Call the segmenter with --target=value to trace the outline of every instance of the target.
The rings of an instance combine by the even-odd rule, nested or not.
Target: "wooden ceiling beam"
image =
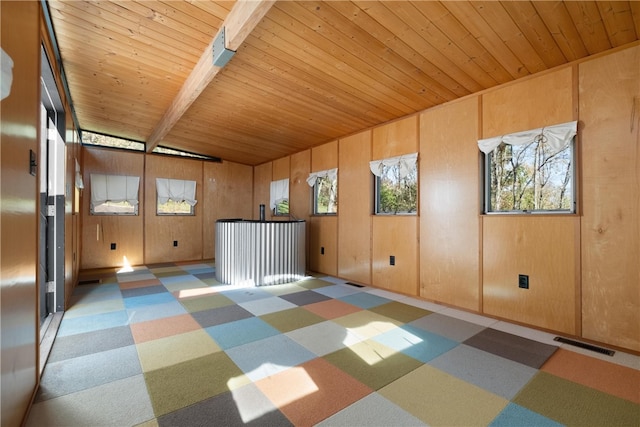
[[[170,131],[183,115],[209,84],[222,68],[213,64],[213,44],[221,31],[225,31],[225,48],[235,52],[246,38],[269,10],[276,0],[237,0],[217,33],[205,50],[176,96],[146,141],[146,152],[152,152]]]

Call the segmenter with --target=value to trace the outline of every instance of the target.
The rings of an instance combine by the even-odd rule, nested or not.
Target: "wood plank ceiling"
[[[276,1],[242,42],[232,59],[216,75],[160,141],[159,145],[250,165],[270,161],[409,114],[638,40],[640,33],[640,1]],[[81,129],[146,142],[157,128],[193,69],[237,3],[225,1],[109,1],[47,0],[79,125]]]

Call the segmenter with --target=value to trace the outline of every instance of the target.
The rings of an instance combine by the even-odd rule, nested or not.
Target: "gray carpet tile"
[[[222,307],[191,313],[192,317],[204,328],[234,321],[243,319],[253,317],[253,314],[237,305],[231,305]]]
[[[437,334],[459,342],[461,342],[475,335],[486,328],[480,325],[469,322],[437,313],[432,314],[421,318],[409,323],[409,325],[417,327]]]
[[[129,326],[120,326],[116,327],[73,335],[57,337],[55,341],[47,362],[52,363],[68,359],[92,354],[123,347],[134,345],[134,340]]]
[[[489,328],[487,328],[470,338],[464,341],[465,344],[479,349],[534,368],[540,368],[545,361],[557,350],[557,347]]]
[[[290,302],[299,306],[306,305],[333,299],[329,297],[313,291],[308,290],[306,291],[283,295],[280,298]]]
[[[121,290],[122,296],[124,298],[128,298],[133,297],[142,296],[167,292],[167,290],[164,286],[160,285],[154,285],[150,286],[146,286],[137,288],[125,289]]]
[[[41,401],[69,394],[75,392],[95,387],[117,380],[137,375],[142,373],[135,344],[98,353],[47,364],[42,377],[39,390],[35,401]]]
[[[154,415],[143,375],[135,375],[87,389],[51,399],[35,403],[31,409],[25,427],[58,426],[64,427],[113,426],[134,426],[153,419]]]
[[[366,426],[389,426],[402,427],[425,426],[423,422],[395,404],[377,393],[375,392],[367,396],[319,423],[316,427],[343,427]]]
[[[241,426],[250,426],[281,427],[292,426],[288,419],[277,409],[267,399],[255,386],[250,385],[254,392],[240,397],[241,390],[221,394],[162,416],[157,419],[159,427],[199,427],[222,426],[228,427]]]
[[[531,380],[538,370],[533,368],[469,346],[462,344],[428,363],[441,370],[507,399],[511,399]]]

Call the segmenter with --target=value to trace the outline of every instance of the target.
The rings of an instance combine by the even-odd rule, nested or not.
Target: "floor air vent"
[[[615,351],[607,349],[593,345],[577,341],[561,337],[555,337],[554,340],[555,341],[571,345],[603,354],[610,356],[613,356],[615,353]]]
[[[357,284],[352,282],[345,282],[345,284],[353,286],[360,288],[364,287],[364,285]]]

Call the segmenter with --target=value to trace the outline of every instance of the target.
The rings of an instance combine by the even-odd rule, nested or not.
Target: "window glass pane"
[[[489,182],[488,190],[489,194],[487,212],[528,211],[547,211],[574,212],[574,190],[573,143],[560,152],[554,153],[546,143],[535,141],[529,144],[517,146],[502,143],[489,154],[488,175],[485,179]]]
[[[185,201],[177,202],[169,199],[166,203],[160,203],[158,200],[157,207],[157,215],[194,215],[194,207],[190,205]]]
[[[391,166],[383,166],[383,170],[381,176],[376,178],[376,214],[415,214],[417,209],[417,167],[415,164],[408,175],[403,178],[400,175],[400,168],[398,164]]]
[[[137,206],[132,205],[127,201],[115,202],[107,201],[103,203],[98,205],[93,208],[92,214],[124,214],[137,215]]]
[[[316,181],[314,193],[314,214],[337,214],[337,179],[332,179],[327,176],[324,177],[318,177]]]
[[[274,210],[274,215],[279,216],[285,216],[289,215],[289,203],[288,199],[285,199],[276,204],[276,206]]]

